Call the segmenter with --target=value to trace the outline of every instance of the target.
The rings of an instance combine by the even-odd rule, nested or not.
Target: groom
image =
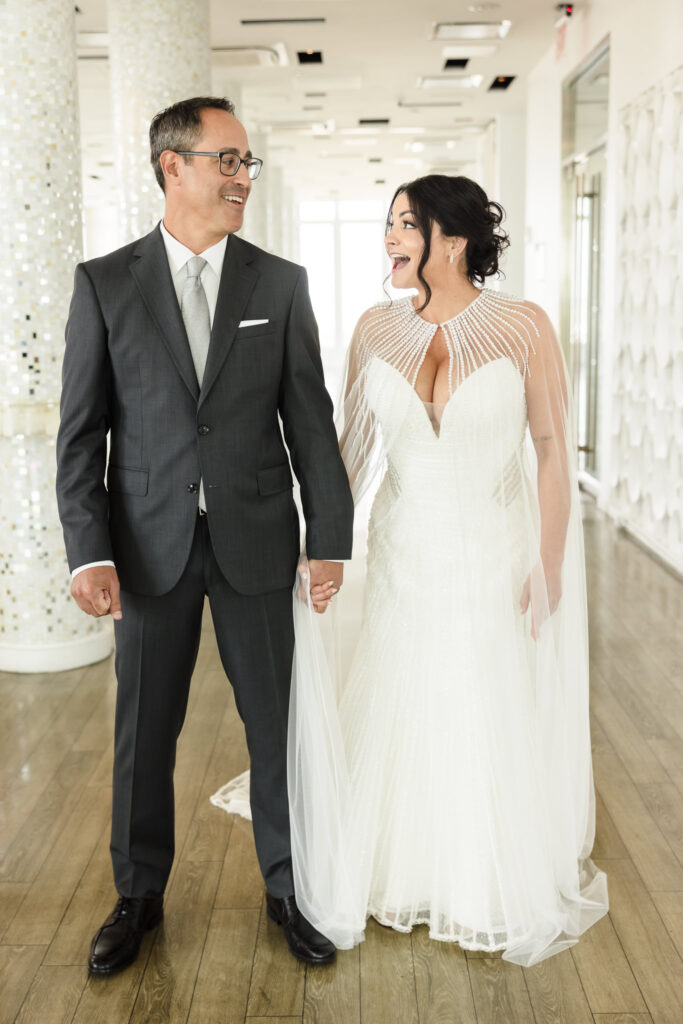
[[[299,524],[287,451],[301,488],[311,586],[326,583],[328,600],[342,582],[342,560],[351,556],[353,504],[335,433],[304,270],[235,236],[261,162],[250,153],[244,128],[226,99],[196,98],[177,103],[155,116],[150,129],[151,161],[165,197],[164,220],[148,235],[112,254],[78,265],[66,334],[56,489],[76,602],[91,616],[111,615],[115,622],[117,691],[111,851],[118,902],[92,942],[89,963],[91,974],[110,975],[136,960],[144,932],[162,921],[164,891],[174,856],[174,764],[199,643],[204,598],[208,594],[220,655],[245,726],[251,762],[251,803],[255,843],[266,886],[268,915],[282,926],[291,952],[313,965],[331,960],[336,950],[297,911],[292,873],[286,770],[286,734],[293,645],[292,592],[299,550]]]

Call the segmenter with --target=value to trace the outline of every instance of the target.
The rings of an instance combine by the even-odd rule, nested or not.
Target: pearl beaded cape
[[[448,398],[452,397],[464,381],[488,362],[507,358],[524,382],[536,371],[543,379],[543,385],[535,389],[539,420],[543,420],[543,433],[537,433],[566,449],[572,428],[565,365],[552,325],[544,312],[533,304],[489,289],[483,289],[463,311],[442,324],[428,322],[417,313],[411,298],[377,304],[361,315],[348,350],[342,392],[338,405],[338,428],[342,453],[357,504],[385,464],[386,448],[376,431],[375,417],[368,403],[367,375],[373,360],[379,359],[394,367],[414,390],[420,369],[437,332],[441,330],[448,352]]]

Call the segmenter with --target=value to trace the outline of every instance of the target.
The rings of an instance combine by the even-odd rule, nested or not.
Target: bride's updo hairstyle
[[[501,274],[498,261],[509,244],[508,234],[499,228],[506,213],[499,203],[490,201],[482,188],[475,181],[463,176],[426,175],[398,187],[391,203],[391,210],[397,197],[405,192],[409,200],[417,226],[424,240],[424,249],[417,271],[418,277],[427,294],[422,310],[429,304],[432,292],[422,273],[430,256],[432,227],[436,222],[445,236],[467,238],[465,257],[468,277],[471,283],[483,284],[487,277]],[[391,212],[386,224],[389,230]]]

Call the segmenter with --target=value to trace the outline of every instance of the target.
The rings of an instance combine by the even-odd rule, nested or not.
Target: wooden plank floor
[[[0,675],[0,1024],[406,1024],[682,1024],[683,1012],[683,644],[674,634],[683,617],[683,586],[587,503],[585,513],[591,631],[593,749],[598,803],[596,861],[608,872],[611,910],[575,947],[529,970],[429,940],[424,927],[406,937],[370,923],[365,944],[341,955],[331,969],[308,970],[289,956],[279,931],[267,918],[249,823],[230,819],[208,803],[209,794],[247,765],[246,747],[230,689],[222,673],[208,616],[177,764],[177,857],[169,884],[165,925],[145,939],[139,962],[111,980],[88,980],[85,966],[90,937],[114,903],[108,845],[114,683],[112,659],[84,670],[41,676]]]

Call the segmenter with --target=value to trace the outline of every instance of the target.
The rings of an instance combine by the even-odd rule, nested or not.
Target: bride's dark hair
[[[426,294],[426,301],[420,309],[425,309],[433,293],[422,274],[430,255],[432,226],[437,223],[445,236],[467,238],[465,256],[468,278],[472,283],[483,284],[487,276],[500,275],[499,259],[510,243],[507,233],[499,228],[506,213],[499,204],[489,200],[483,189],[475,181],[463,176],[434,175],[425,176],[399,186],[391,202],[387,223],[387,231],[391,225],[391,210],[397,197],[405,193],[409,201],[416,223],[425,243],[417,274]]]

